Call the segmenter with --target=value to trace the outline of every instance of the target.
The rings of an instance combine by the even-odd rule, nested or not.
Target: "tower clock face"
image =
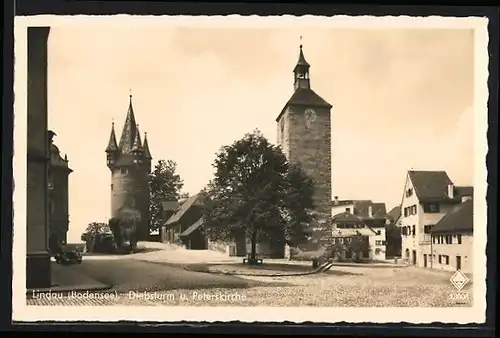
[[[305,117],[305,122],[307,127],[310,127],[315,121],[317,116],[315,111],[312,109],[306,109],[304,113]]]

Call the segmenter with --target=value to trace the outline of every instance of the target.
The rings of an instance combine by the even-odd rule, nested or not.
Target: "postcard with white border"
[[[484,323],[486,304],[486,181],[488,73],[488,19],[475,17],[267,16],[45,16],[15,17],[13,321],[144,321],[378,323]]]

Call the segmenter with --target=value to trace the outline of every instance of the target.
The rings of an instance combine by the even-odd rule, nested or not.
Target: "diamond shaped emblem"
[[[459,291],[461,291],[469,281],[469,280],[466,275],[459,270],[457,270],[454,275],[450,278],[450,281],[455,288]]]

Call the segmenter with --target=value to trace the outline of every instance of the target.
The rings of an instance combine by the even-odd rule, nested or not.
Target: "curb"
[[[191,268],[187,265],[184,265],[183,268],[188,271],[195,272],[214,274],[218,275],[235,276],[240,276],[263,277],[283,277],[302,276],[311,275],[321,273],[328,270],[333,266],[330,264],[325,264],[312,271],[299,273],[267,274],[243,273],[222,272],[220,271],[208,271],[208,267],[203,270],[199,270]]]

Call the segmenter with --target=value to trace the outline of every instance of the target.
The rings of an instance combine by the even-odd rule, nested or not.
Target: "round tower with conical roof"
[[[152,157],[150,152],[146,133],[142,143],[138,126],[136,122],[132,101],[132,97],[130,94],[129,106],[124,126],[121,134],[119,144],[117,141],[113,121],[111,133],[106,151],[107,159],[107,165],[111,172],[111,217],[117,217],[122,209],[127,208],[137,209],[141,215],[141,222],[137,229],[138,236],[138,240],[147,240],[149,237],[149,211],[150,197],[149,192],[149,176],[151,169],[151,163]]]

